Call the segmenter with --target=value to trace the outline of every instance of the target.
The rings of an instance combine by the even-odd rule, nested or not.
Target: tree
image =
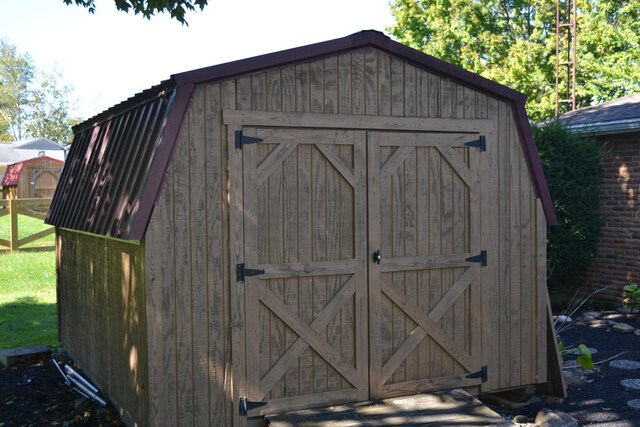
[[[29,55],[19,53],[16,48],[6,40],[0,38],[0,141],[21,140],[24,135],[24,125],[26,118],[26,110],[29,104],[30,96],[30,89],[35,73],[35,67]]]
[[[18,52],[17,48],[4,39],[0,39],[0,141],[17,141],[30,137],[45,137],[60,143],[70,142],[72,135],[71,126],[77,122],[69,116],[69,104],[72,91],[72,87],[61,84],[61,74],[56,71],[52,73],[42,73],[34,65],[29,55]]]
[[[390,29],[392,35],[403,43],[523,92],[528,96],[527,110],[533,120],[543,120],[555,114],[555,29],[556,1],[549,0],[395,0],[391,7],[397,23]],[[640,18],[640,0],[576,0],[578,8],[578,75],[577,96],[578,106],[586,106],[635,92],[640,89]]]
[[[57,70],[52,73],[44,75],[39,85],[32,90],[31,107],[27,113],[27,122],[25,126],[26,131],[29,135],[34,136],[44,137],[60,143],[70,143],[73,137],[73,133],[71,127],[77,123],[78,121],[71,118],[69,114],[69,102],[72,90],[70,86],[61,84],[61,74]]]
[[[207,4],[209,0],[114,0],[117,9],[128,13],[131,8],[137,16],[140,12],[145,18],[149,19],[157,12],[169,12],[172,17],[184,25],[188,25],[184,17],[187,10],[192,11],[197,7],[202,11]],[[90,13],[94,13],[96,9],[94,0],[62,0],[66,5],[70,5],[74,3],[79,6],[87,8]]]

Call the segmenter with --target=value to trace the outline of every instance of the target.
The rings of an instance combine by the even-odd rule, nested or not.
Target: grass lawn
[[[46,229],[51,228],[51,226],[44,224],[43,220],[20,214],[18,216],[18,237],[21,239]],[[0,217],[0,239],[9,240],[10,238],[10,218],[9,214],[4,216]],[[30,247],[55,246],[55,233],[49,235],[28,244],[24,247]],[[7,249],[5,248],[0,246],[0,249]]]
[[[54,251],[44,252],[16,252],[0,251],[0,348],[11,348],[25,345],[40,344],[57,347],[56,281],[55,270],[55,255]],[[47,227],[42,221],[20,215],[19,220],[19,233],[21,238]],[[9,217],[0,217],[0,238],[7,239],[9,232]],[[32,243],[36,246],[54,245],[54,236],[49,236]]]

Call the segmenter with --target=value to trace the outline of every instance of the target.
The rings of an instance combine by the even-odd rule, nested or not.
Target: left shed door
[[[365,400],[369,397],[368,380],[366,225],[366,132],[360,131],[244,127],[242,135],[258,137],[263,142],[245,145],[242,149],[243,231],[244,264],[246,269],[264,270],[264,274],[244,277],[245,310],[246,396],[249,401],[267,401],[269,405],[248,411],[248,417],[284,409],[290,410],[333,403]]]

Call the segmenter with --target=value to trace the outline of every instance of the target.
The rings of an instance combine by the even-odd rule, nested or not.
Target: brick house
[[[600,196],[600,214],[602,221],[597,256],[592,262],[584,278],[577,283],[583,293],[589,293],[607,286],[610,287],[597,295],[599,299],[621,302],[623,297],[622,287],[627,283],[632,282],[640,283],[640,92],[599,105],[584,108],[561,115],[560,120],[566,124],[568,128],[581,133],[595,136],[601,145],[602,180]]]

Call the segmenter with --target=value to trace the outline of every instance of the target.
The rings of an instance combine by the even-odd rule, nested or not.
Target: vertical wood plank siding
[[[408,117],[489,119],[496,123],[492,134],[487,135],[487,151],[476,160],[481,166],[480,204],[481,218],[479,234],[490,264],[481,270],[482,292],[466,292],[454,306],[455,311],[476,304],[481,306],[481,362],[489,368],[489,381],[481,386],[484,392],[544,381],[544,342],[535,326],[541,323],[544,270],[538,267],[544,252],[545,221],[538,206],[519,140],[511,106],[502,101],[474,91],[444,76],[434,75],[370,47],[314,61],[300,63],[196,87],[164,189],[156,207],[145,240],[147,285],[149,362],[149,412],[143,424],[156,425],[232,425],[231,399],[230,332],[230,286],[237,285],[230,273],[227,128],[221,125],[222,109],[402,116]],[[449,192],[417,201],[411,209],[432,215],[453,214],[451,237],[441,244],[443,250],[465,247],[470,236],[455,233],[468,219],[456,216],[456,206],[465,202],[450,192],[460,178],[449,170],[450,185],[432,191]],[[394,375],[400,378],[413,378],[427,372],[461,373],[460,367],[447,360],[440,349],[426,342],[417,351],[433,355],[429,366],[417,366],[409,359]],[[416,275],[407,276],[406,285],[411,298],[428,298],[430,293],[442,295],[460,273],[454,269],[431,279],[431,290],[415,289]],[[299,370],[290,374],[274,389],[297,386],[311,373],[305,366],[319,365],[317,353],[302,357]],[[453,339],[467,341],[471,326],[449,313],[440,320]],[[271,344],[271,351],[281,352],[293,339],[278,318],[260,320],[272,323],[280,340]],[[322,378],[321,386],[330,390],[342,387],[334,371],[315,372]],[[299,239],[298,254],[306,250],[341,251],[338,242],[322,242],[322,247],[304,249],[303,244],[321,239]],[[303,234],[305,227],[272,223],[275,231]],[[287,285],[274,280],[271,291],[286,299]],[[398,337],[415,325],[396,323]],[[285,259],[293,255],[272,246],[271,253]],[[306,186],[301,180],[287,197],[293,197]],[[326,286],[330,294],[336,283],[318,281],[316,286]],[[389,306],[378,315],[394,317],[393,307]],[[423,167],[445,169],[446,165],[433,163]],[[308,213],[333,217],[342,212]],[[346,325],[351,320],[345,313],[342,317]],[[328,330],[331,335],[337,325],[330,324]],[[297,161],[306,161],[302,150]],[[421,241],[412,245],[420,249]]]
[[[477,348],[490,375],[480,390],[492,391],[545,381],[547,368],[544,329],[545,270],[544,265],[546,224],[520,143],[512,106],[501,100],[473,90],[448,77],[433,74],[371,47],[196,86],[160,198],[155,206],[144,241],[140,245],[59,229],[57,244],[59,259],[60,333],[62,342],[91,377],[142,426],[173,426],[232,425],[237,419],[234,393],[244,389],[245,366],[235,364],[245,343],[231,344],[233,327],[241,331],[244,302],[233,299],[232,286],[237,286],[242,299],[245,285],[236,283],[233,268],[236,235],[243,226],[232,222],[230,210],[239,195],[231,194],[229,169],[240,166],[228,138],[234,130],[222,125],[223,110],[250,110],[333,115],[371,115],[427,118],[490,119],[493,124],[485,152],[439,156],[434,148],[423,149],[390,177],[389,188],[398,198],[423,186],[430,186],[430,196],[397,202],[408,209],[389,216],[393,223],[380,225],[384,234],[405,236],[406,244],[392,241],[380,242],[388,252],[411,256],[433,247],[433,253],[482,249],[488,252],[487,266],[479,269],[481,288],[466,290],[454,303],[455,309],[479,307],[481,318],[478,326],[444,311],[438,324],[466,349]],[[326,206],[324,211],[303,208],[285,214],[298,217],[291,224],[276,216],[261,218],[272,234],[261,250],[283,262],[304,261],[305,253],[320,251],[328,257],[351,257],[352,248],[339,234],[353,233],[348,206]],[[306,163],[310,166],[285,193],[258,195],[275,210],[321,184],[323,192],[349,193],[340,179],[315,166],[320,150],[300,148],[296,159],[282,163],[282,176]],[[345,389],[345,379],[323,364],[319,355],[309,349],[273,389],[272,398],[310,383],[317,393]],[[465,373],[433,339],[423,341],[390,377],[395,381]],[[464,271],[452,267],[438,272],[385,273],[412,299],[423,301],[442,297]],[[345,278],[334,276],[315,279],[311,287],[295,286],[297,279],[276,279],[269,285],[271,293],[284,300],[308,300],[311,292],[335,293]],[[254,344],[269,351],[255,356],[259,364],[278,356],[297,339],[274,313],[258,312],[250,315],[271,325],[275,338]],[[380,345],[389,354],[417,324],[398,315],[397,306],[384,298],[377,314],[389,328],[387,336],[399,338]],[[351,349],[358,338],[349,331],[354,320],[351,308],[343,307],[339,316],[341,323],[330,322],[325,331],[329,344]],[[471,194],[450,162],[477,166],[480,176],[479,194]],[[449,231],[437,234],[426,224],[415,226],[412,214],[434,217]],[[310,225],[325,218],[341,229],[321,236]],[[478,199],[480,221],[474,226],[462,211]],[[310,320],[326,301],[300,308],[300,316]],[[335,148],[334,155],[352,160],[350,146]],[[380,158],[391,155],[394,147],[381,147]],[[275,190],[285,185],[273,180],[265,188]],[[470,247],[476,239],[478,235],[481,247]],[[430,362],[418,363],[425,354]]]
[[[143,247],[138,244],[59,229],[56,247],[57,252],[59,283],[58,296],[60,340],[82,369],[116,404],[125,410],[123,420],[144,420],[147,415],[147,322],[145,310],[146,303]]]

